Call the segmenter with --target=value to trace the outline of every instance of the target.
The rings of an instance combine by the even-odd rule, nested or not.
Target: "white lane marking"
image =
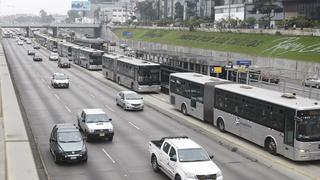
[[[110,111],[115,112],[112,108],[108,107],[108,105],[106,105],[104,106],[110,110]]]
[[[109,158],[114,164],[115,162],[112,158],[105,150],[106,149],[102,149],[102,150]]]
[[[60,97],[56,94],[54,94],[55,97],[59,100],[60,100]]]
[[[50,85],[47,85],[48,89],[51,89]]]
[[[65,107],[67,110],[67,111],[71,113],[71,111],[66,104]]]
[[[130,124],[137,129],[140,130],[140,128],[131,122],[129,120],[129,124]]]
[[[96,97],[92,94],[89,95],[93,98],[94,98]]]

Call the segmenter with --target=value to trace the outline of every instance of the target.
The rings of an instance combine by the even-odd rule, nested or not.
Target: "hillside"
[[[161,43],[196,48],[208,49],[220,51],[227,51],[247,54],[257,56],[274,57],[306,61],[320,62],[320,37],[302,36],[292,36],[274,35],[227,33],[202,32],[198,31],[193,32],[173,30],[161,30],[139,29],[115,29],[114,31],[120,38],[125,39],[141,40],[144,41]],[[131,37],[124,36],[127,32],[131,32]]]

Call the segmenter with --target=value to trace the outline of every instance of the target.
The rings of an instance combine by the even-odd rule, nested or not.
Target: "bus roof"
[[[160,66],[160,64],[155,63],[139,59],[137,59],[132,57],[128,57],[122,56],[124,57],[119,57],[117,60],[122,62],[134,65],[141,66]]]
[[[104,54],[103,57],[112,58],[113,59],[123,57],[125,56],[123,55],[112,53],[108,53],[110,54]]]
[[[211,82],[230,82],[227,80],[218,78],[210,76],[204,75],[198,73],[188,72],[183,72],[179,73],[171,73],[170,76],[178,77],[179,78],[183,79],[187,79],[187,80],[201,84],[205,84]]]
[[[90,52],[88,53],[93,52],[104,53],[104,51],[99,50],[86,47],[83,47],[79,49],[86,52]]]
[[[261,88],[242,84],[219,84],[221,85],[216,85],[215,88],[220,89],[231,92],[237,94],[239,94],[256,99],[268,102],[298,110],[303,110],[320,109],[320,101],[299,96],[288,94],[288,96],[281,92]]]

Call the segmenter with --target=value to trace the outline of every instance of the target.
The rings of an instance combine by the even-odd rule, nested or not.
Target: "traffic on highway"
[[[192,72],[172,72],[169,77],[168,95],[162,93],[162,68],[160,64],[127,56],[123,53],[115,52],[109,53],[96,49],[85,47],[58,39],[49,38],[45,40],[45,35],[38,33],[32,38],[27,38],[17,35],[13,38],[4,38],[2,42],[17,92],[25,114],[25,118],[31,129],[39,160],[44,175],[49,179],[122,179],[127,180],[136,179],[211,180],[234,179],[238,180],[259,179],[314,179],[304,173],[304,169],[298,170],[288,167],[300,167],[299,161],[303,161],[313,169],[319,167],[320,153],[320,101],[305,98],[293,93],[284,93],[266,88],[240,84],[227,80]],[[254,150],[249,152],[245,147],[233,148],[225,144],[234,144],[221,139],[229,136],[240,142],[248,143]],[[166,108],[159,108],[163,102],[162,97],[166,98]],[[275,162],[279,159],[291,165],[286,166]],[[202,123],[196,127],[188,122]],[[211,129],[216,129],[222,132],[212,133]],[[14,33],[13,29],[5,31]],[[263,155],[252,153],[258,151]],[[305,86],[313,86],[305,82]]]

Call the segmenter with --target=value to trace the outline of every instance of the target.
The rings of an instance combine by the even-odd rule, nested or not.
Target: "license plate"
[[[101,133],[98,135],[102,136],[105,136],[105,133]]]
[[[78,158],[74,156],[69,158],[72,160],[74,160]]]

